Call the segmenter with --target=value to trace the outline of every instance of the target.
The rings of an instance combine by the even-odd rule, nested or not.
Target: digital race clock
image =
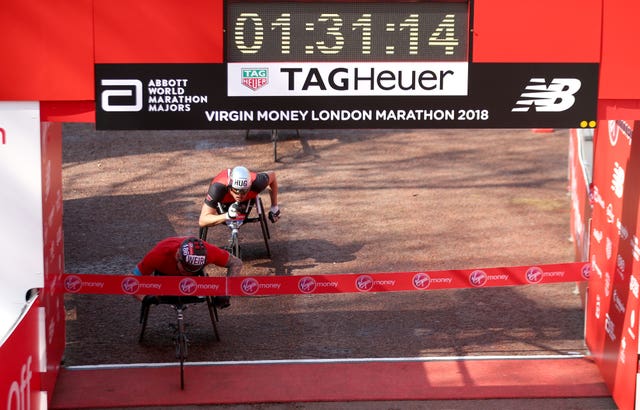
[[[468,61],[468,4],[464,2],[414,2],[372,3],[358,2],[350,3],[338,2],[326,3],[304,2],[228,2],[226,16],[226,62],[305,62],[430,61]]]

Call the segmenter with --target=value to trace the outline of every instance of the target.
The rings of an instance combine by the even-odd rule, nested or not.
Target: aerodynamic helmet
[[[237,166],[232,169],[229,176],[229,187],[236,191],[249,191],[251,182],[249,170],[245,167],[241,166]]]
[[[204,242],[200,239],[194,237],[190,237],[183,240],[178,251],[178,258],[185,270],[192,273],[200,271],[206,265],[207,249]]]

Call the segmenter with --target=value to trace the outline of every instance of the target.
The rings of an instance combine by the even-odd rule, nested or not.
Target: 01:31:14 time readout
[[[228,5],[227,26],[227,62],[253,61],[463,61],[467,59],[467,3],[294,3],[232,3]]]

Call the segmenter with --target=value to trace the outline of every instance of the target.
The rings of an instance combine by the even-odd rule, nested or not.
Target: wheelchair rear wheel
[[[188,342],[187,337],[185,333],[182,309],[178,308],[178,315],[177,332],[175,340],[176,357],[179,361],[180,365],[180,384],[181,390],[184,390],[184,363],[187,357],[187,346]]]
[[[269,243],[270,236],[269,229],[267,223],[267,219],[264,207],[261,198],[258,198],[259,202],[258,207],[258,211],[259,215],[258,215],[262,233],[268,258],[271,258],[271,255]]]

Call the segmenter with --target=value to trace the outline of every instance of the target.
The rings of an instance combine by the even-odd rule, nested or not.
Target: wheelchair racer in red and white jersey
[[[200,228],[221,224],[230,219],[234,219],[240,214],[244,213],[248,201],[255,198],[264,190],[268,188],[271,204],[268,218],[274,223],[280,218],[280,210],[278,206],[278,185],[275,171],[252,172],[243,166],[237,166],[232,169],[225,169],[218,173],[211,181],[201,211],[199,222]]]
[[[227,268],[227,276],[238,276],[241,272],[243,264],[241,260],[224,250],[195,237],[168,237],[157,243],[132,270],[133,275],[143,276],[147,275],[170,276],[206,276],[204,269],[207,265],[214,265]],[[220,308],[225,308],[229,306],[229,296],[216,296],[213,303]],[[144,297],[136,294],[137,299],[142,301]]]

